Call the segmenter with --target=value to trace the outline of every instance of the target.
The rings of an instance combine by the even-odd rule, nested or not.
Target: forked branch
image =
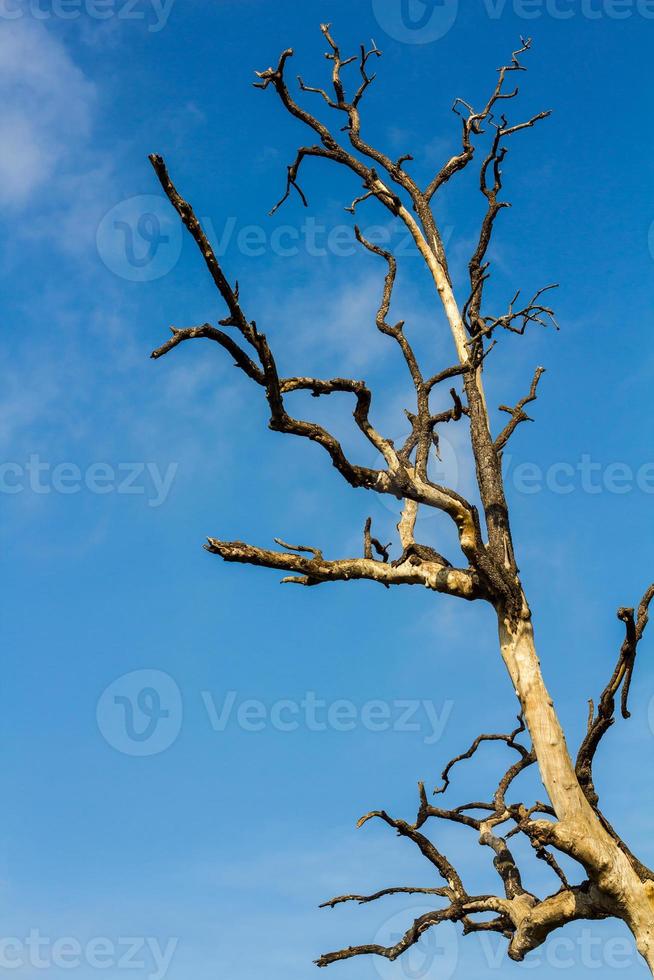
[[[352,946],[323,955],[316,963],[321,967],[362,955],[372,954],[393,960],[420,941],[426,931],[446,921],[462,924],[464,934],[493,931],[507,939],[509,956],[518,962],[542,944],[553,931],[578,918],[602,919],[611,912],[589,881],[571,886],[550,848],[554,823],[533,819],[538,812],[553,817],[555,812],[546,804],[538,803],[528,809],[522,803],[508,803],[505,796],[517,776],[536,761],[534,753],[516,740],[527,729],[520,717],[518,727],[508,735],[481,735],[474,741],[469,750],[453,759],[443,771],[444,784],[438,792],[444,792],[449,784],[449,772],[459,762],[472,759],[483,742],[501,741],[518,752],[519,758],[500,779],[497,790],[490,801],[475,801],[449,809],[429,805],[423,783],[419,787],[420,804],[415,823],[393,818],[385,810],[373,811],[360,819],[359,827],[374,819],[379,819],[415,845],[443,880],[443,886],[428,888],[405,886],[382,889],[371,895],[348,894],[330,899],[320,908],[332,908],[350,902],[366,904],[400,894],[430,895],[442,900],[442,905],[414,920],[399,941],[391,946],[372,944]],[[480,895],[469,892],[460,873],[425,833],[424,827],[431,818],[468,827],[476,832],[479,844],[490,849],[493,855],[493,864],[502,885],[501,893]],[[525,834],[539,859],[545,861],[555,874],[559,884],[558,890],[541,899],[526,889],[515,858],[507,841],[517,834]],[[497,828],[508,823],[510,828],[502,837]]]
[[[618,610],[618,618],[625,624],[625,635],[614,671],[601,696],[595,712],[593,701],[589,702],[588,730],[578,754],[576,764],[577,777],[591,805],[597,808],[599,800],[593,781],[593,765],[596,753],[603,738],[615,721],[615,699],[621,687],[621,714],[624,719],[629,719],[628,700],[638,647],[643,635],[649,619],[649,607],[654,595],[654,583],[647,590],[640,602],[636,616],[633,608],[623,607]]]

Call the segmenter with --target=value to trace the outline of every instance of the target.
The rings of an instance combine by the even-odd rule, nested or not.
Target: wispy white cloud
[[[40,23],[21,20],[4,22],[0,37],[0,89],[4,108],[0,124],[0,203],[6,206],[20,207],[29,201],[32,195],[64,168],[74,164],[78,147],[89,138],[97,89],[72,59],[61,42]]]

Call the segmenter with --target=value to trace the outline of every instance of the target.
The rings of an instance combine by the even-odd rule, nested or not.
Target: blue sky
[[[503,339],[488,361],[488,395],[494,406],[521,398],[538,363],[548,366],[532,424],[514,438],[506,468],[518,556],[535,617],[543,668],[573,745],[583,732],[587,698],[600,693],[622,639],[615,609],[637,601],[650,579],[654,460],[650,421],[652,249],[651,3],[623,0],[441,3],[431,11],[416,0],[403,21],[399,0],[291,3],[262,0],[177,0],[172,4],[4,2],[0,17],[0,202],[3,308],[0,407],[3,673],[1,718],[4,803],[0,820],[2,970],[22,979],[41,975],[115,978],[127,975],[175,980],[305,980],[320,952],[394,933],[422,904],[413,900],[320,913],[316,905],[335,894],[394,885],[432,885],[428,867],[381,826],[355,831],[356,818],[375,806],[412,817],[418,779],[434,784],[446,759],[465,748],[480,729],[507,731],[516,712],[513,694],[500,664],[490,611],[407,588],[388,592],[370,584],[281,589],[275,572],[224,565],[200,548],[207,535],[267,545],[274,536],[309,542],[335,557],[355,552],[369,512],[381,539],[393,537],[394,509],[344,485],[317,449],[268,432],[261,396],[209,345],[188,344],[156,364],[147,357],[172,325],[189,325],[224,315],[198,255],[174,222],[146,158],[157,151],[220,244],[229,277],[239,279],[244,307],[268,334],[286,373],[361,374],[379,391],[375,418],[390,435],[401,434],[405,394],[400,364],[372,322],[381,284],[379,263],[351,246],[351,218],[343,210],[360,188],[320,162],[305,171],[308,210],[294,197],[272,220],[266,214],[283,190],[285,168],[306,136],[251,79],[291,44],[307,83],[327,78],[319,22],[331,21],[344,49],[373,38],[385,54],[365,112],[366,133],[393,153],[413,152],[415,175],[425,182],[456,146],[455,95],[479,104],[522,33],[536,38],[521,85],[520,118],[551,107],[553,118],[516,139],[505,168],[506,195],[515,205],[499,224],[491,298],[499,310],[514,293],[557,281],[560,330]],[[609,734],[597,773],[605,810],[640,856],[651,863],[652,759],[654,675],[646,641],[633,690],[633,718]],[[331,970],[346,980],[520,975],[491,945],[445,933],[417,960],[392,966],[359,960]],[[580,925],[536,955],[532,976],[645,975],[619,924]],[[433,370],[452,362],[450,341],[419,262],[373,205],[358,212],[363,229],[379,224],[402,255],[395,309]],[[437,204],[456,283],[461,285],[482,205],[470,173]],[[486,855],[448,829],[441,838],[481,889],[494,887]],[[445,433],[444,474],[467,492],[472,474],[462,435]],[[364,463],[374,462],[351,432],[348,405],[316,406]],[[490,783],[504,760],[490,749],[476,772],[462,772],[452,794]],[[453,549],[446,526],[425,520],[424,539]],[[557,888],[540,868],[530,869],[533,886]],[[126,727],[129,702],[140,741]]]

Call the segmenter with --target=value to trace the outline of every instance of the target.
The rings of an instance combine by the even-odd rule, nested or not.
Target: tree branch
[[[614,671],[600,698],[596,713],[592,712],[594,703],[590,702],[589,726],[587,734],[580,747],[576,762],[576,774],[587,798],[594,808],[598,808],[599,798],[594,787],[592,770],[595,755],[602,739],[615,722],[615,698],[622,685],[621,712],[624,719],[629,719],[628,699],[638,646],[647,625],[649,616],[649,606],[654,596],[654,583],[646,591],[639,605],[637,617],[634,616],[634,609],[625,607],[618,610],[617,616],[625,625],[625,636]]]
[[[483,743],[501,741],[517,751],[523,758],[530,753],[521,744],[516,742],[516,738],[526,730],[522,714],[518,718],[519,723],[518,727],[508,735],[498,734],[482,734],[476,738],[468,750],[452,759],[444,769],[441,776],[443,784],[434,791],[435,795],[445,793],[450,784],[449,776],[452,769],[460,762],[471,759]]]
[[[499,329],[522,335],[530,323],[557,325],[542,288],[519,310],[517,292],[504,315],[491,317],[482,310],[489,267],[488,257],[496,220],[508,203],[501,200],[503,164],[511,137],[536,125],[548,111],[511,125],[499,107],[519,94],[504,88],[508,74],[525,70],[519,59],[532,43],[527,39],[500,71],[497,86],[480,112],[458,98],[453,107],[463,123],[462,146],[423,191],[404,168],[409,153],[395,160],[363,138],[359,108],[374,78],[370,65],[382,55],[375,45],[353,57],[343,57],[328,25],[321,25],[331,69],[331,89],[309,86],[299,78],[300,92],[317,96],[344,121],[342,141],[292,97],[284,74],[293,49],[284,50],[276,66],[258,74],[258,88],[273,88],[287,111],[310,129],[315,144],[301,147],[287,169],[285,190],[273,213],[295,192],[306,207],[307,200],[298,180],[306,158],[327,159],[347,168],[364,186],[349,210],[372,198],[405,224],[432,278],[455,345],[458,363],[432,374],[424,370],[404,331],[404,322],[389,322],[397,271],[397,258],[355,231],[358,242],[387,263],[376,327],[398,344],[416,391],[416,409],[406,412],[411,431],[399,450],[371,422],[372,392],[363,380],[281,374],[266,337],[241,308],[238,285],[231,286],[190,204],[179,195],[160,156],[150,158],[163,189],[195,241],[228,312],[218,326],[235,330],[235,336],[210,324],[179,329],[151,355],[157,359],[189,339],[208,339],[225,349],[239,369],[262,390],[268,404],[270,429],[317,442],[349,485],[394,496],[403,506],[399,521],[400,557],[390,561],[390,548],[373,535],[370,517],[363,530],[363,556],[328,560],[319,548],[276,541],[281,551],[210,538],[205,548],[225,561],[277,569],[285,573],[284,582],[308,586],[355,580],[375,581],[382,585],[416,585],[459,598],[491,601],[497,613],[501,652],[522,708],[518,728],[507,735],[482,735],[444,768],[441,793],[448,788],[453,768],[491,741],[504,743],[518,755],[500,777],[490,800],[473,801],[448,809],[429,804],[422,782],[415,824],[394,818],[383,809],[366,814],[359,826],[376,817],[415,845],[443,881],[442,887],[391,887],[367,896],[348,894],[324,903],[330,907],[355,900],[363,904],[394,894],[430,894],[445,904],[416,919],[395,946],[368,945],[353,947],[320,957],[319,966],[371,952],[393,961],[441,921],[460,922],[465,932],[494,931],[509,939],[509,956],[518,961],[547,938],[551,931],[578,918],[598,919],[613,914],[626,920],[636,935],[641,924],[626,914],[625,894],[642,903],[651,941],[651,886],[654,876],[636,860],[600,812],[591,769],[600,740],[614,721],[616,698],[621,689],[621,713],[628,718],[628,698],[638,645],[646,626],[654,585],[647,591],[637,611],[619,610],[627,631],[616,668],[589,720],[587,734],[574,767],[536,656],[530,612],[515,557],[502,471],[502,451],[518,426],[530,419],[524,408],[536,399],[542,368],[537,369],[528,394],[513,407],[500,406],[510,420],[493,440],[481,373]],[[491,128],[490,147],[481,165],[478,185],[487,205],[469,267],[470,294],[462,310],[455,296],[444,248],[431,204],[435,192],[472,161],[476,138]],[[355,425],[384,460],[382,470],[358,465],[347,456],[340,441],[322,425],[290,415],[285,400],[299,390],[318,398],[340,393],[353,397]],[[425,833],[430,820],[445,821],[474,830],[479,844],[490,852],[500,883],[498,895],[470,895],[458,869]],[[439,426],[464,419],[469,433],[485,527],[475,506],[452,488],[436,484],[428,477],[431,453],[438,452]],[[456,568],[433,548],[415,541],[419,506],[441,510],[453,520],[468,567]],[[558,892],[541,899],[527,890],[509,842],[520,833],[557,877]],[[537,762],[550,803],[513,802],[519,777]],[[583,865],[589,880],[571,887],[553,852],[563,853]],[[450,387],[451,405],[440,411],[431,410],[430,395],[439,384],[460,377],[463,391]],[[347,93],[345,71],[360,73],[353,96]],[[531,748],[517,739],[528,730]]]
[[[370,557],[341,559],[334,561],[325,560],[317,549],[293,549],[315,552],[312,558],[290,552],[278,552],[260,548],[240,542],[230,542],[209,538],[206,550],[221,557],[227,562],[247,564],[277,569],[296,574],[294,578],[284,578],[284,582],[313,586],[328,582],[359,580],[374,581],[386,586],[395,585],[420,585],[434,591],[471,600],[478,598],[483,594],[483,588],[476,575],[471,569],[456,569],[435,560],[408,558],[400,563],[389,564],[387,560],[381,561],[374,560]],[[380,551],[385,552],[385,548],[380,545]]]
[[[523,398],[512,408],[504,405],[500,406],[500,410],[511,415],[511,419],[495,440],[495,448],[499,453],[503,450],[506,444],[515,430],[522,422],[533,421],[524,411],[525,406],[536,400],[537,396],[537,389],[540,379],[545,372],[545,368],[539,366],[535,372],[530,389],[529,393]]]
[[[424,192],[426,198],[429,202],[437,191],[457,173],[463,170],[473,158],[475,151],[472,139],[484,132],[483,125],[493,119],[493,111],[498,103],[516,98],[519,93],[518,87],[511,92],[504,92],[504,85],[508,74],[526,70],[519,61],[520,56],[531,48],[532,43],[531,39],[521,39],[522,47],[513,53],[511,64],[498,68],[498,81],[489,99],[481,111],[477,112],[470,105],[460,98],[456,99],[452,108],[462,121],[462,151],[450,159],[433,179]],[[539,116],[528,122],[512,128],[505,133],[506,136],[532,125],[540,118],[544,118],[550,113],[541,113]],[[461,112],[464,108],[468,115]]]

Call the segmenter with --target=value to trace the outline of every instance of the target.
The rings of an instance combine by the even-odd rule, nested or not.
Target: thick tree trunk
[[[531,619],[525,602],[523,616],[516,621],[500,611],[499,618],[499,629],[501,653],[520,703],[532,740],[543,782],[559,820],[574,819],[590,827],[599,823],[578,782],[572,760],[568,751],[564,734],[543,679],[536,650]]]
[[[542,780],[558,819],[556,824],[552,823],[552,844],[581,863],[587,871],[599,908],[625,921],[634,936],[637,947],[654,977],[654,882],[641,880],[625,853],[602,825],[597,815],[588,802],[578,781],[562,728],[543,678],[536,650],[531,619],[525,602],[522,616],[517,620],[501,612],[498,616],[501,653],[515,689],[530,734]],[[549,824],[543,823],[546,833]]]

